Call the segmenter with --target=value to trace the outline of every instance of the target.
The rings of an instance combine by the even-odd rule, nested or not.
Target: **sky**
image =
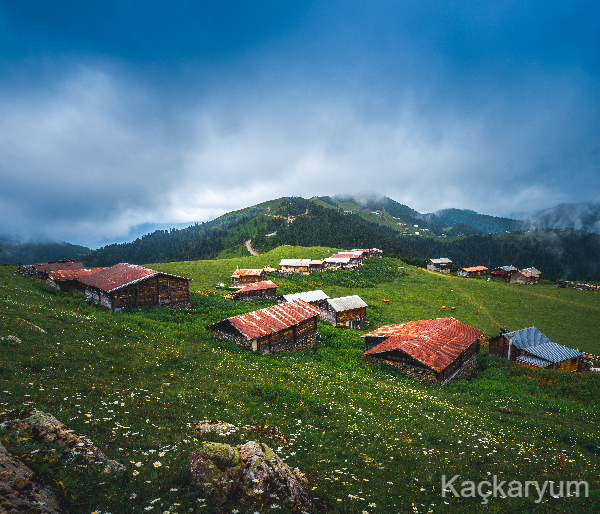
[[[454,207],[497,216],[521,217],[563,203],[600,201],[600,2],[504,1],[491,2],[418,0],[370,1],[152,1],[0,0],[0,234],[25,240],[58,239],[91,247],[130,240],[154,227],[180,227],[210,219],[230,211],[280,197],[381,193],[423,213]]]

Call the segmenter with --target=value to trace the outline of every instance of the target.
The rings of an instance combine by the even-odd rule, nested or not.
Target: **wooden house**
[[[310,273],[319,272],[323,271],[325,269],[324,262],[323,260],[311,260],[310,263]]]
[[[286,272],[301,273],[310,274],[311,261],[310,259],[282,259],[279,264],[280,270]]]
[[[350,258],[347,257],[341,258],[330,257],[323,260],[325,268],[342,269],[351,269],[352,265],[350,263]]]
[[[327,299],[327,304],[321,314],[321,319],[328,322],[334,326],[339,326],[344,325],[350,328],[364,328],[366,319],[366,308],[369,306],[357,295],[349,296],[331,299]]]
[[[265,353],[273,353],[292,350],[303,350],[311,348],[314,344],[317,331],[317,318],[320,313],[318,309],[299,299],[292,302],[286,302],[270,307],[229,318],[207,326],[206,328],[213,331],[213,335],[218,339],[232,342],[240,346]]]
[[[511,332],[500,331],[499,335],[490,339],[489,344],[489,355],[504,358],[528,367],[554,369],[568,371],[577,371],[582,369],[583,360],[581,352],[563,346],[553,342],[534,326],[520,330]]]
[[[452,261],[448,258],[440,258],[438,259],[429,259],[427,262],[426,267],[428,270],[442,272],[446,273],[450,273],[451,265]]]
[[[363,355],[370,363],[385,363],[394,366],[407,376],[423,381],[429,381],[443,384],[453,380],[466,378],[475,372],[477,356],[479,349],[479,339],[484,333],[451,317],[437,319],[413,321],[401,324],[386,326],[364,335],[366,347],[370,346]],[[374,345],[379,339],[384,339]]]
[[[526,268],[520,271],[526,277],[528,281],[527,283],[530,284],[538,284],[540,279],[541,273],[540,271],[535,268],[531,267],[530,268]]]
[[[243,285],[261,281],[264,281],[265,277],[265,273],[263,269],[241,269],[237,268],[231,277],[231,281],[232,285]]]
[[[462,277],[487,276],[487,272],[488,268],[483,266],[475,266],[477,267],[462,268],[457,271],[457,276]]]
[[[496,268],[492,270],[491,274],[493,278],[500,278],[510,283],[511,279],[511,275],[519,273],[519,271],[515,266],[510,265],[508,266],[503,266]]]
[[[269,280],[267,281],[262,281],[249,284],[231,294],[237,300],[247,301],[264,300],[268,299],[275,300],[277,297],[277,285]]]
[[[189,279],[126,263],[120,263],[77,278],[85,287],[85,298],[102,305],[112,311],[116,311],[126,308],[149,306],[185,308],[189,308]]]
[[[29,265],[20,265],[16,273],[29,276],[34,279],[47,280],[49,271],[58,271],[77,270],[84,269],[83,263],[75,260],[58,260],[42,263],[36,263]]]
[[[349,264],[355,266],[362,264],[364,257],[364,253],[361,251],[357,252],[342,252],[332,255],[331,258],[349,258]]]
[[[83,268],[81,269],[53,270],[47,271],[48,279],[47,277],[46,284],[53,288],[67,293],[72,292],[84,292],[86,287],[79,279],[82,277],[96,272],[104,268],[92,269],[87,269]]]
[[[327,308],[327,301],[329,298],[329,296],[321,290],[315,290],[311,291],[291,294],[283,295],[283,300],[286,302],[292,302],[298,299],[300,299],[306,302],[322,311]]]

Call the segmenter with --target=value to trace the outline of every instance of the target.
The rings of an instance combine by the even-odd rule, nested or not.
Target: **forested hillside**
[[[14,265],[23,264],[29,264],[39,262],[45,262],[62,259],[81,259],[91,252],[89,248],[64,242],[57,242],[17,243],[5,238],[0,238],[0,262]]]

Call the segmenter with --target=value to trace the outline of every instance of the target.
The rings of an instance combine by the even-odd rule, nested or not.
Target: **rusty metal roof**
[[[460,268],[463,270],[469,272],[484,271],[488,269],[487,267],[483,266],[474,266],[476,267]]]
[[[368,333],[362,335],[361,337],[392,337],[390,336],[401,334],[405,323],[401,323],[403,324],[398,324],[386,325]]]
[[[93,273],[80,277],[78,281],[88,286],[95,287],[109,293],[124,287],[157,275],[188,279],[165,273],[149,269],[141,266],[125,263],[120,263],[110,267],[98,270]]]
[[[345,252],[341,252],[331,256],[331,258],[344,258],[357,259],[361,257],[363,253]]]
[[[261,281],[249,284],[234,293],[237,294],[244,292],[257,291],[262,290],[275,289],[278,287],[273,281],[268,280],[266,281]]]
[[[428,320],[411,321],[398,326],[396,334],[386,339],[381,343],[362,355],[376,355],[394,351],[400,351],[405,353],[429,367],[440,372],[450,364],[467,348],[484,334],[480,331],[463,323],[451,317]]]
[[[37,263],[32,264],[38,272],[43,272],[62,270],[70,270],[83,269],[84,267],[83,262],[71,261],[65,262],[55,262]]]
[[[84,268],[82,269],[59,270],[53,271],[51,270],[47,272],[49,277],[54,281],[59,280],[76,280],[83,276],[91,274],[105,268],[87,269]]]
[[[263,269],[238,269],[240,268],[236,269],[232,275],[232,277],[235,276],[259,276],[263,274],[264,273]]]
[[[255,339],[263,336],[289,328],[301,322],[319,315],[322,311],[299,299],[292,302],[280,304],[244,314],[229,318],[225,320],[207,326],[208,329],[215,328],[223,322],[228,322],[249,340]]]
[[[357,295],[352,295],[354,296],[349,296],[331,299],[327,300],[328,304],[337,312],[346,311],[369,306]]]

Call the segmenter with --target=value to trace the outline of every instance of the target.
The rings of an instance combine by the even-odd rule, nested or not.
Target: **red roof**
[[[262,290],[274,289],[278,288],[276,284],[269,280],[267,281],[261,281],[250,284],[238,290],[235,294],[241,293],[242,292],[246,292]]]
[[[66,270],[48,271],[49,277],[56,281],[57,280],[76,280],[83,276],[91,274],[99,271],[105,268],[100,268],[96,269],[76,269]]]
[[[141,266],[125,263],[121,263],[110,267],[98,270],[93,273],[83,276],[78,279],[82,284],[98,288],[108,293],[123,287],[157,275],[177,277],[176,276],[146,268]]]
[[[289,328],[311,318],[318,316],[322,311],[299,299],[292,302],[284,303],[229,318],[223,321],[228,321],[240,332],[249,339],[254,339]],[[208,328],[214,328],[222,321],[208,326]]]
[[[70,261],[66,262],[34,263],[33,265],[37,271],[42,272],[54,271],[61,270],[73,270],[84,269],[83,262]]]
[[[413,321],[398,325],[394,335],[386,339],[380,344],[364,353],[363,355],[375,355],[392,351],[400,351],[405,353],[429,367],[440,372],[455,360],[461,353],[482,336],[482,332],[458,321],[451,317],[438,319]]]
[[[474,267],[462,268],[462,270],[469,272],[484,271],[488,269],[487,267],[481,266],[476,266]]]
[[[331,256],[331,258],[346,258],[357,259],[361,257],[362,253],[345,252],[341,252]]]
[[[392,337],[390,336],[401,334],[405,324],[394,324],[390,325],[386,325],[379,328],[375,330],[365,334],[361,337]]]
[[[242,276],[246,275],[251,276],[259,276],[264,273],[263,269],[236,269],[232,275],[233,276]]]

